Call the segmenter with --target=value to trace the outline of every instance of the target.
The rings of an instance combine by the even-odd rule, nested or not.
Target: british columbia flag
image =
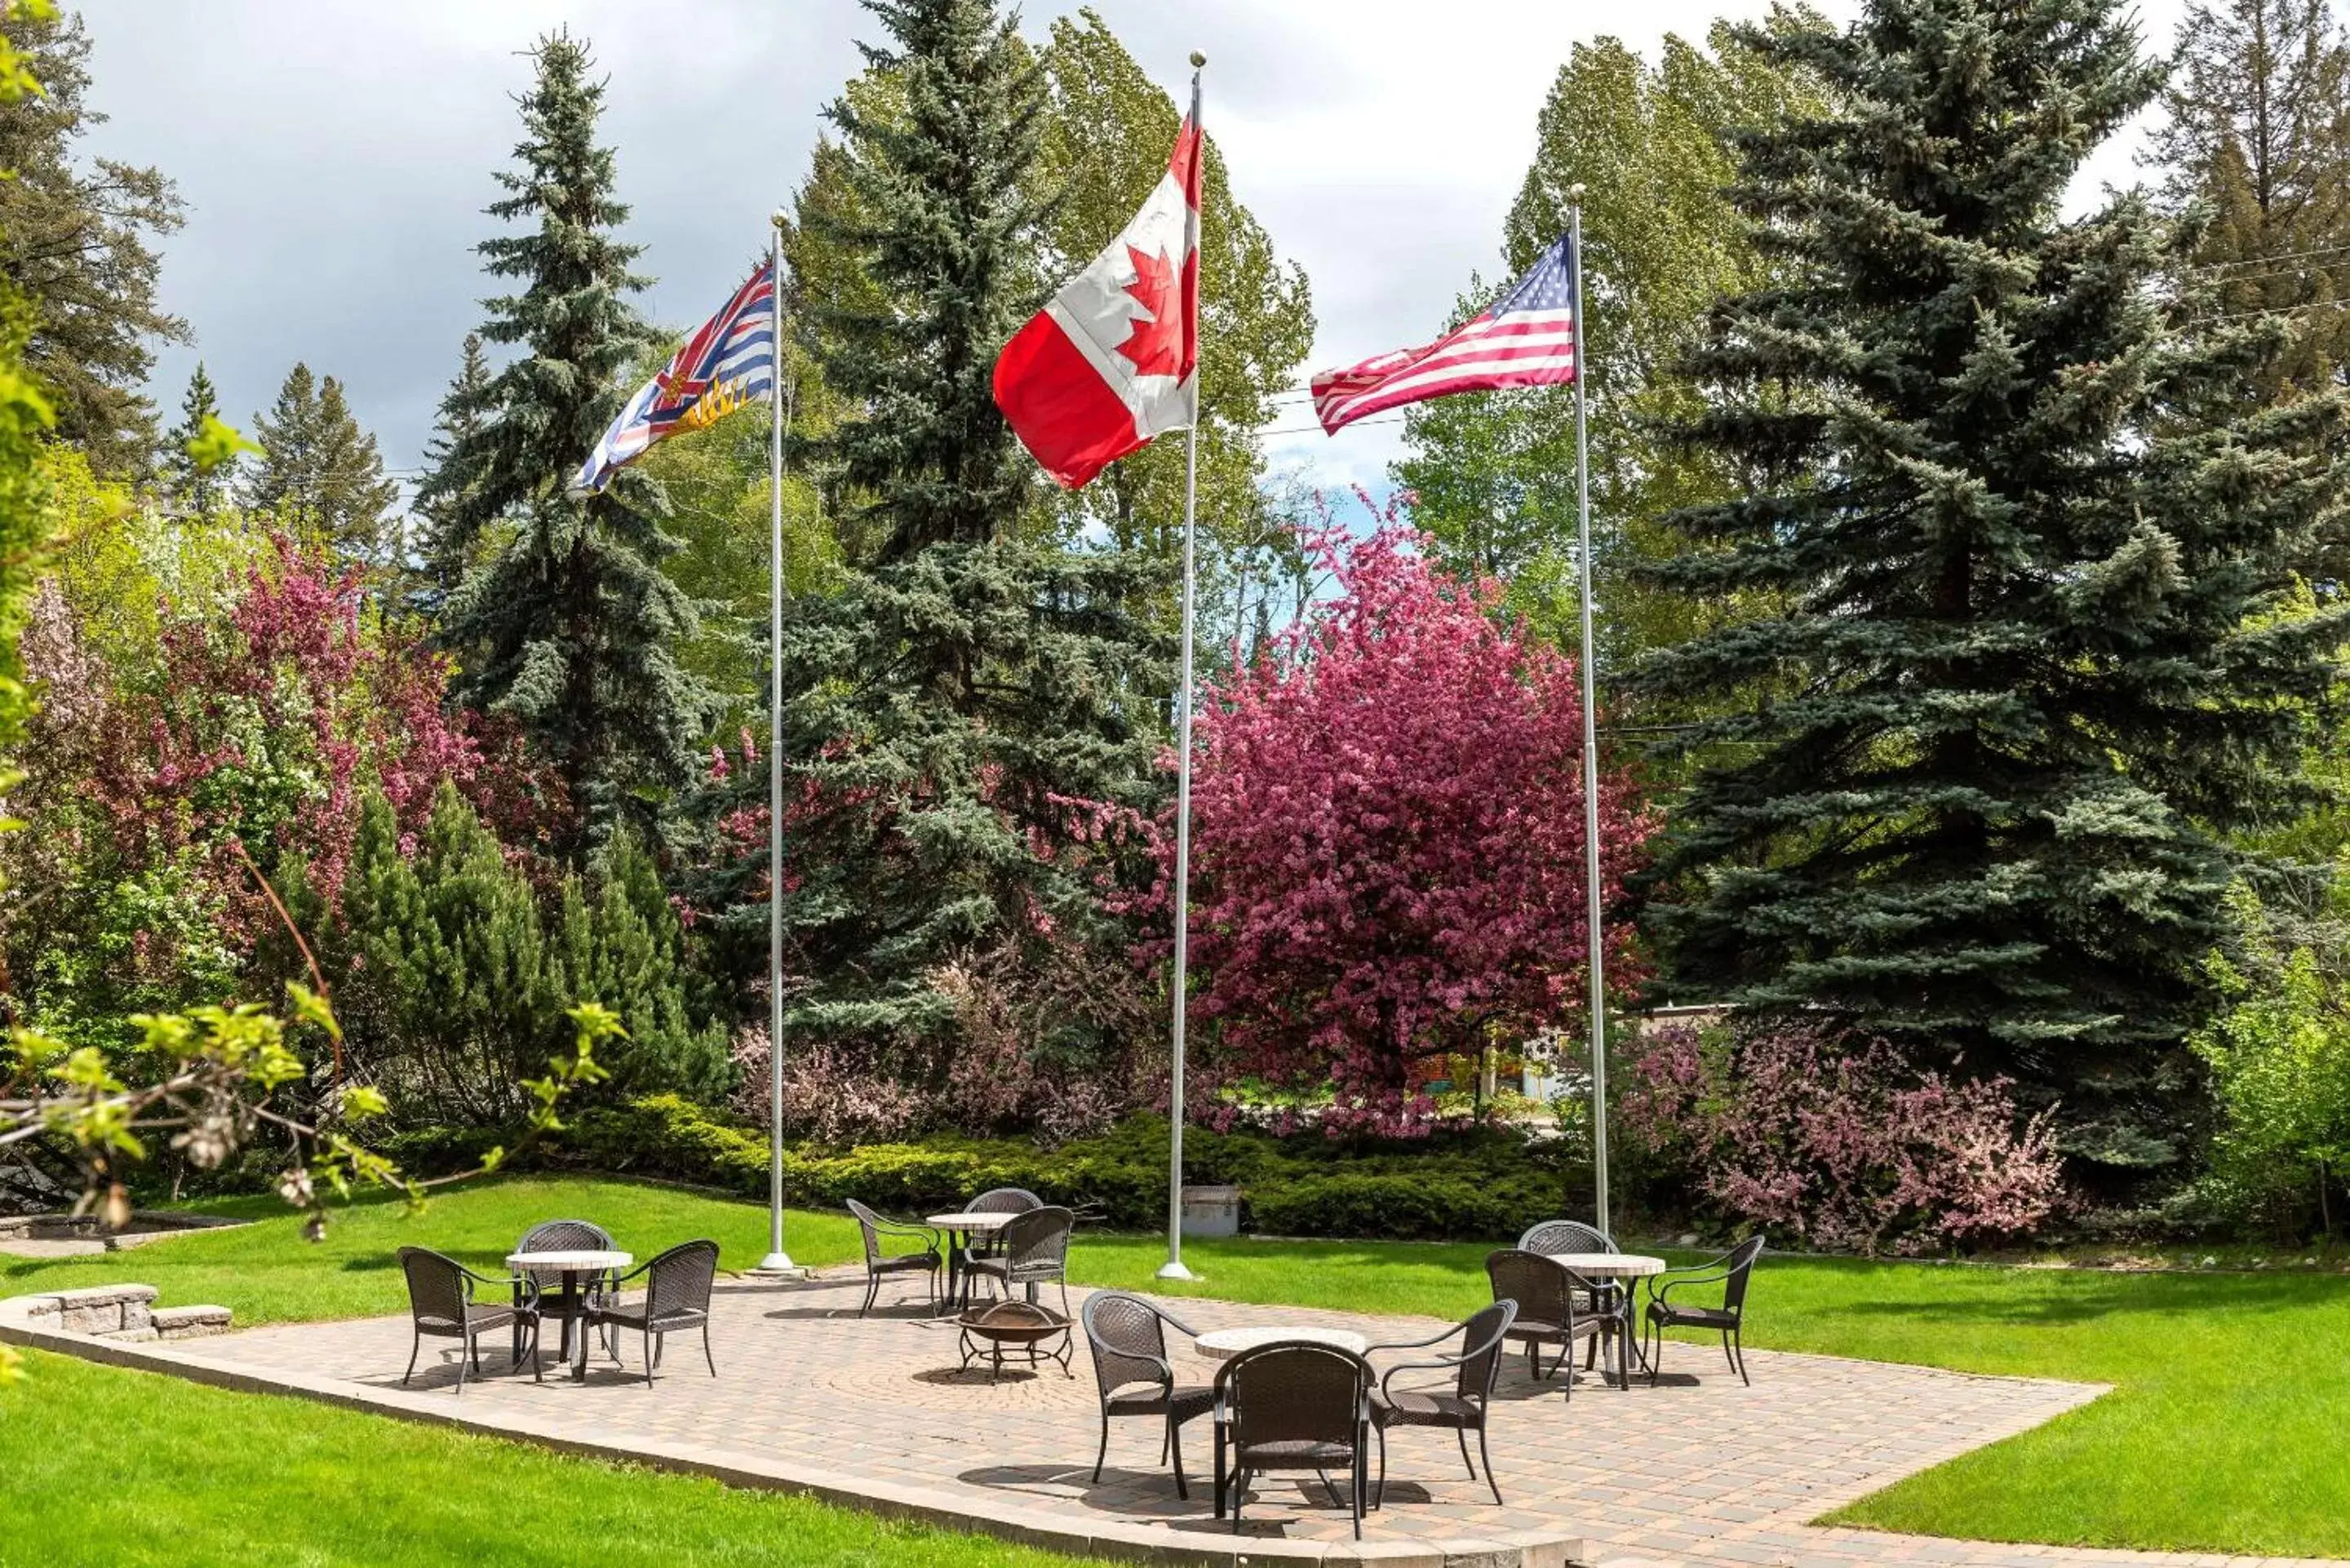
[[[571,489],[578,495],[600,491],[617,471],[638,458],[654,443],[677,431],[702,429],[763,395],[772,395],[775,383],[773,261],[762,265],[719,311],[693,333],[659,374],[633,395],[586,461]]]
[[[1367,415],[1458,392],[1574,382],[1578,371],[1577,261],[1572,236],[1561,236],[1498,304],[1443,337],[1421,347],[1393,351],[1347,368],[1315,374],[1310,384],[1319,421],[1330,434]]]

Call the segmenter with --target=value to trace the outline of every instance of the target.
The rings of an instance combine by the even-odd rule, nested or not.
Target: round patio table
[[[949,1234],[947,1310],[957,1310],[969,1305],[970,1272],[962,1263],[972,1241],[982,1236],[992,1236],[1018,1216],[1010,1212],[960,1212],[927,1215],[925,1223]],[[957,1294],[959,1272],[961,1275],[961,1295]]]
[[[1619,1387],[1629,1388],[1632,1360],[1644,1358],[1634,1342],[1630,1315],[1629,1280],[1663,1274],[1670,1267],[1664,1259],[1646,1255],[1597,1252],[1538,1253],[1585,1280],[1610,1282],[1626,1282],[1618,1287],[1626,1292],[1623,1315],[1615,1321],[1614,1330],[1602,1329],[1603,1355],[1617,1373]],[[1603,1366],[1603,1381],[1608,1368]]]
[[[507,1256],[505,1265],[515,1272],[559,1273],[563,1279],[564,1334],[571,1350],[570,1369],[574,1381],[585,1381],[587,1333],[579,1319],[587,1301],[588,1285],[607,1272],[628,1268],[634,1261],[631,1253],[621,1251],[570,1250],[517,1252]]]
[[[1314,1326],[1274,1326],[1218,1330],[1196,1335],[1193,1345],[1199,1355],[1212,1360],[1228,1360],[1248,1350],[1276,1342],[1304,1342],[1332,1346],[1360,1356],[1366,1352],[1368,1341],[1362,1334],[1347,1330]]]

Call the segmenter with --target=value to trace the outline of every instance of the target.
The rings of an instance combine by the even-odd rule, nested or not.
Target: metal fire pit
[[[992,1385],[1000,1376],[1006,1346],[1024,1355],[1031,1369],[1045,1359],[1058,1362],[1066,1376],[1074,1376],[1069,1365],[1071,1355],[1070,1320],[1063,1314],[1040,1304],[1013,1299],[965,1310],[958,1318],[962,1372],[983,1355],[990,1360]]]

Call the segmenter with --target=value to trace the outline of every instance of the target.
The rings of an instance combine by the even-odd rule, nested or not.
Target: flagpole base
[[[1162,1280],[1190,1282],[1199,1277],[1180,1260],[1171,1259],[1156,1270],[1156,1277]]]
[[[796,1265],[785,1251],[778,1250],[764,1256],[755,1267],[748,1272],[754,1276],[782,1280],[803,1280],[812,1277],[812,1271]]]

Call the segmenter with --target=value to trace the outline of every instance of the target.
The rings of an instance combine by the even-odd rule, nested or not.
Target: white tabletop
[[[620,1251],[568,1250],[517,1252],[505,1258],[506,1267],[519,1271],[586,1272],[629,1267],[633,1262],[632,1254]]]
[[[992,1231],[1001,1229],[1017,1216],[1007,1212],[957,1212],[926,1216],[926,1224],[942,1229],[969,1231]]]
[[[1278,1342],[1305,1342],[1332,1346],[1362,1355],[1368,1343],[1361,1334],[1341,1329],[1309,1326],[1232,1328],[1199,1334],[1193,1343],[1198,1353],[1208,1359],[1225,1360],[1263,1345]]]
[[[1539,1253],[1568,1271],[1588,1277],[1644,1277],[1664,1273],[1669,1266],[1663,1259],[1643,1255],[1597,1252]]]

